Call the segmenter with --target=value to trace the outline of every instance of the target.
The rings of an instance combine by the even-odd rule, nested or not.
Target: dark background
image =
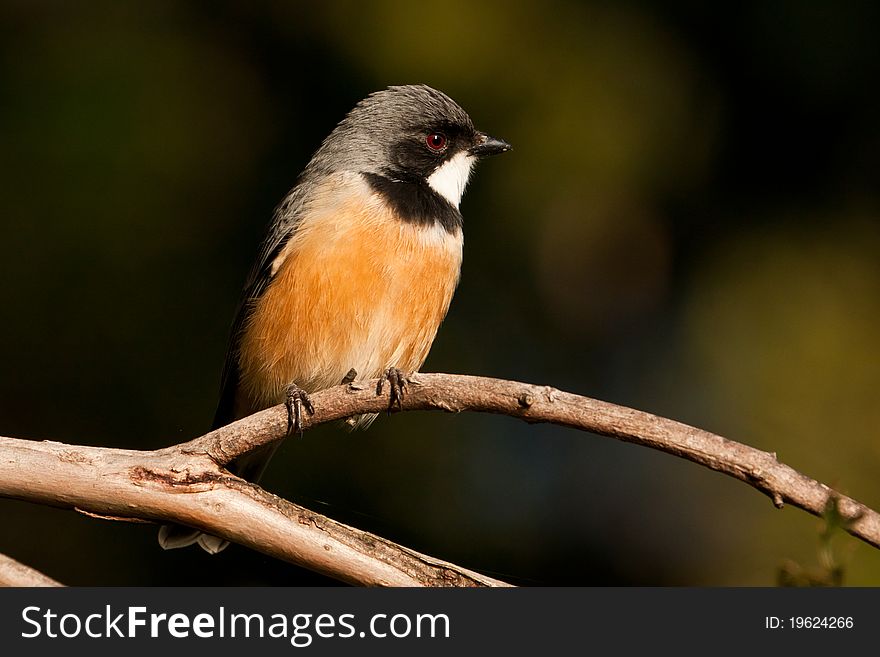
[[[320,141],[361,96],[390,84],[423,82],[444,90],[464,106],[479,127],[514,144],[514,152],[481,165],[463,202],[467,238],[462,283],[424,370],[492,375],[542,383],[666,415],[778,453],[782,460],[874,507],[880,506],[880,349],[880,253],[878,4],[870,2],[745,2],[729,8],[689,1],[643,2],[244,2],[58,3],[4,1],[0,12],[0,435],[147,449],[204,433],[213,413],[229,325],[243,280],[270,214]],[[492,416],[413,413],[380,419],[367,433],[325,427],[284,445],[263,482],[273,492],[425,552],[522,584],[768,585],[781,569],[819,568],[820,521],[792,508],[777,512],[766,498],[742,484],[671,457],[606,439]],[[324,582],[320,577],[236,547],[212,558],[195,549],[162,552],[152,526],[104,522],[39,506],[0,500],[0,550],[68,584],[287,584]],[[833,544],[847,584],[880,585],[880,553],[842,535]]]

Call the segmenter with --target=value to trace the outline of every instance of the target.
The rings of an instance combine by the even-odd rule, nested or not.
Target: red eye
[[[434,151],[441,151],[447,146],[447,137],[443,133],[435,132],[436,133],[431,133],[426,136],[426,143],[429,148]]]

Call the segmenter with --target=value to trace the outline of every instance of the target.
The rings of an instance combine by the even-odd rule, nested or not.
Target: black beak
[[[485,157],[500,154],[505,152],[511,150],[512,146],[508,143],[500,139],[495,138],[482,133],[477,133],[477,140],[475,145],[468,149],[469,154],[476,157]]]

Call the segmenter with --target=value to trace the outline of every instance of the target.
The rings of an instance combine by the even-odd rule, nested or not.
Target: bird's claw
[[[303,390],[294,384],[290,384],[286,389],[285,402],[288,423],[287,428],[288,435],[295,432],[302,435],[303,431],[303,424],[302,420],[303,408],[310,415],[314,414],[314,407],[307,393]]]
[[[388,412],[395,410],[395,405],[397,410],[402,410],[402,401],[407,385],[407,379],[403,372],[397,368],[393,367],[387,369],[379,379],[376,390],[376,395],[382,395],[385,381],[388,381],[390,387]]]

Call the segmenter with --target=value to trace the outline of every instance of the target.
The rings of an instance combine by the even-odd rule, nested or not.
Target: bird
[[[389,382],[389,409],[400,403],[407,377],[422,367],[458,284],[462,260],[463,224],[460,203],[476,161],[511,150],[510,144],[476,129],[469,115],[445,93],[423,84],[389,86],[360,100],[323,141],[291,189],[276,208],[256,260],[245,283],[232,327],[222,378],[220,395],[212,429],[284,402],[288,411],[288,435],[302,429],[303,414],[315,412],[309,394],[346,382],[378,378]],[[190,528],[168,524],[160,529],[159,542],[167,550],[197,543],[212,555],[224,549],[229,542]],[[280,441],[250,453],[228,467],[234,474],[253,482],[258,481]],[[376,415],[365,415],[349,420],[353,428],[367,428]]]

